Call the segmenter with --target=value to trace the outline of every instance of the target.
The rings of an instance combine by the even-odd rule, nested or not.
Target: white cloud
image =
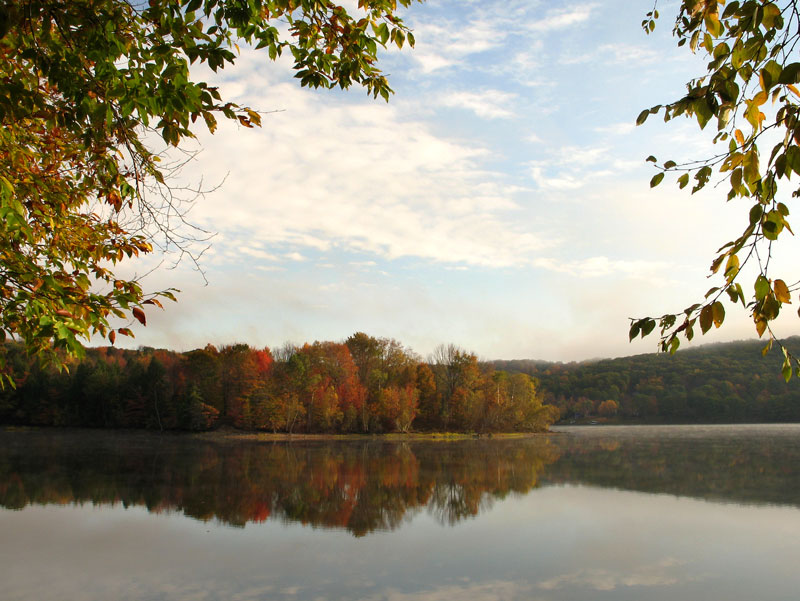
[[[665,261],[625,260],[615,260],[605,256],[595,256],[584,259],[576,260],[562,260],[550,258],[538,258],[533,261],[534,265],[541,268],[570,275],[582,280],[586,278],[604,278],[614,275],[621,275],[627,277],[652,281],[655,285],[662,286],[670,282],[663,276],[675,267],[672,263]]]
[[[272,261],[278,261],[280,258],[273,254],[260,249],[244,246],[239,246],[237,250],[239,253],[259,259],[263,260]]]
[[[609,150],[606,146],[590,147],[567,146],[557,149],[548,149],[547,158],[531,161],[529,165],[531,177],[541,190],[576,190],[594,181],[599,177],[605,177],[619,171],[609,171],[605,168],[613,165],[613,159],[609,158]]]
[[[452,92],[443,94],[438,101],[441,106],[460,108],[474,112],[477,116],[490,119],[514,117],[514,112],[509,108],[509,104],[515,99],[517,95],[497,90],[485,90],[478,92]]]
[[[218,177],[234,168],[236,173],[212,199],[197,206],[193,217],[202,218],[208,227],[224,232],[226,240],[256,238],[264,250],[249,250],[301,261],[311,251],[341,250],[371,253],[384,258],[417,257],[439,262],[497,266],[524,264],[537,251],[553,244],[513,214],[520,209],[515,197],[528,192],[506,182],[501,174],[485,170],[483,162],[491,153],[480,144],[444,137],[416,117],[416,105],[379,104],[371,101],[339,103],[334,95],[312,94],[287,84],[266,82],[253,63],[241,101],[252,105],[288,107],[286,111],[264,117],[264,127],[241,136],[237,128],[224,123],[213,137],[207,136],[202,140],[206,148],[201,159],[207,177]],[[450,94],[450,101],[486,117],[506,116],[513,94],[490,90],[483,92]],[[237,254],[221,251],[219,260],[237,261]]]
[[[470,22],[464,25],[452,22],[436,23],[422,23],[414,26],[414,34],[417,41],[411,57],[418,64],[425,75],[438,70],[457,65],[463,65],[466,58],[498,47],[509,33],[501,24],[485,19]]]
[[[551,11],[542,19],[531,22],[527,25],[527,29],[534,32],[552,32],[576,25],[588,21],[595,6],[594,4],[584,4],[579,6]]]
[[[563,56],[560,62],[567,65],[602,62],[606,63],[623,64],[630,66],[648,64],[657,62],[662,58],[659,52],[654,48],[641,45],[614,43],[610,44],[603,44],[586,53]]]
[[[598,133],[616,136],[620,136],[628,134],[635,130],[636,126],[632,120],[631,122],[626,122],[616,123],[595,127],[594,131]]]

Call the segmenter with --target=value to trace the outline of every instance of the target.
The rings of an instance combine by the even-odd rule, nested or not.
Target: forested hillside
[[[558,406],[564,421],[592,419],[646,422],[746,422],[800,421],[800,384],[795,378],[787,384],[780,374],[782,355],[775,352],[762,356],[763,342],[754,340],[710,345],[680,351],[675,354],[651,354],[578,363],[553,363],[537,361],[495,361],[490,363],[497,369],[528,374],[538,379],[546,402]],[[800,337],[787,339],[787,345],[795,354],[800,348]]]

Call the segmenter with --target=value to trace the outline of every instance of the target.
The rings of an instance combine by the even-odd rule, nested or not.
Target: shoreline
[[[208,432],[188,433],[194,438],[205,440],[237,440],[279,442],[302,441],[446,441],[507,439],[526,438],[552,434],[552,432],[532,432],[479,434],[452,432],[424,432],[365,434],[352,433],[348,434],[302,433],[297,434],[241,431],[233,429],[222,429]]]
[[[455,432],[421,432],[370,434],[356,433],[343,434],[327,433],[287,433],[259,432],[240,430],[230,427],[224,427],[214,430],[199,432],[180,430],[167,430],[99,428],[0,425],[0,432],[75,434],[83,432],[111,435],[115,434],[164,436],[209,441],[261,441],[266,442],[321,441],[448,441],[510,439],[518,439],[557,434],[551,431],[545,432],[516,432],[480,434]]]

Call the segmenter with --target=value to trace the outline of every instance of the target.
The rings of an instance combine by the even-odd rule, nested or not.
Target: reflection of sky
[[[321,530],[269,521],[240,529],[195,521],[175,513],[151,514],[140,508],[74,506],[30,506],[21,511],[0,511],[0,572],[4,600],[174,599],[246,601],[260,599],[351,599],[399,601],[452,599],[601,600],[792,600],[800,586],[800,511],[792,508],[725,505],[687,499],[573,486],[538,489],[526,496],[497,501],[493,509],[450,529],[423,511],[401,530],[357,539],[342,531]]]

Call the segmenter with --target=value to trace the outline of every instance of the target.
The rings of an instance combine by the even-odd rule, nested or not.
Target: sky
[[[168,255],[125,266],[129,273],[149,273],[143,281],[145,289],[179,288],[178,303],[148,310],[148,324],[128,343],[181,350],[239,342],[258,347],[326,340],[340,341],[356,331],[396,339],[425,358],[438,344],[454,343],[486,359],[531,359],[575,361],[656,351],[657,337],[628,343],[629,319],[679,311],[698,301],[712,284],[706,276],[715,251],[745,228],[749,204],[725,203],[723,187],[692,195],[669,179],[651,191],[648,181],[656,173],[646,156],[682,161],[712,155],[711,135],[687,119],[666,123],[654,116],[638,128],[634,124],[640,110],[680,98],[687,80],[704,72],[703,59],[678,46],[670,31],[678,3],[659,2],[661,17],[656,31],[647,37],[640,24],[652,1],[429,0],[401,12],[416,36],[416,48],[385,51],[379,59],[395,93],[387,104],[354,87],[346,92],[301,89],[286,57],[272,64],[264,54],[243,47],[236,64],[215,75],[197,70],[196,76],[217,85],[225,98],[267,113],[259,130],[223,123],[214,135],[198,130],[197,152],[176,181],[210,190],[194,203],[188,220],[213,234],[199,265]],[[744,310],[728,306],[728,322],[701,339],[701,343],[756,337],[753,323]],[[800,332],[791,320],[778,324],[781,335]]]

